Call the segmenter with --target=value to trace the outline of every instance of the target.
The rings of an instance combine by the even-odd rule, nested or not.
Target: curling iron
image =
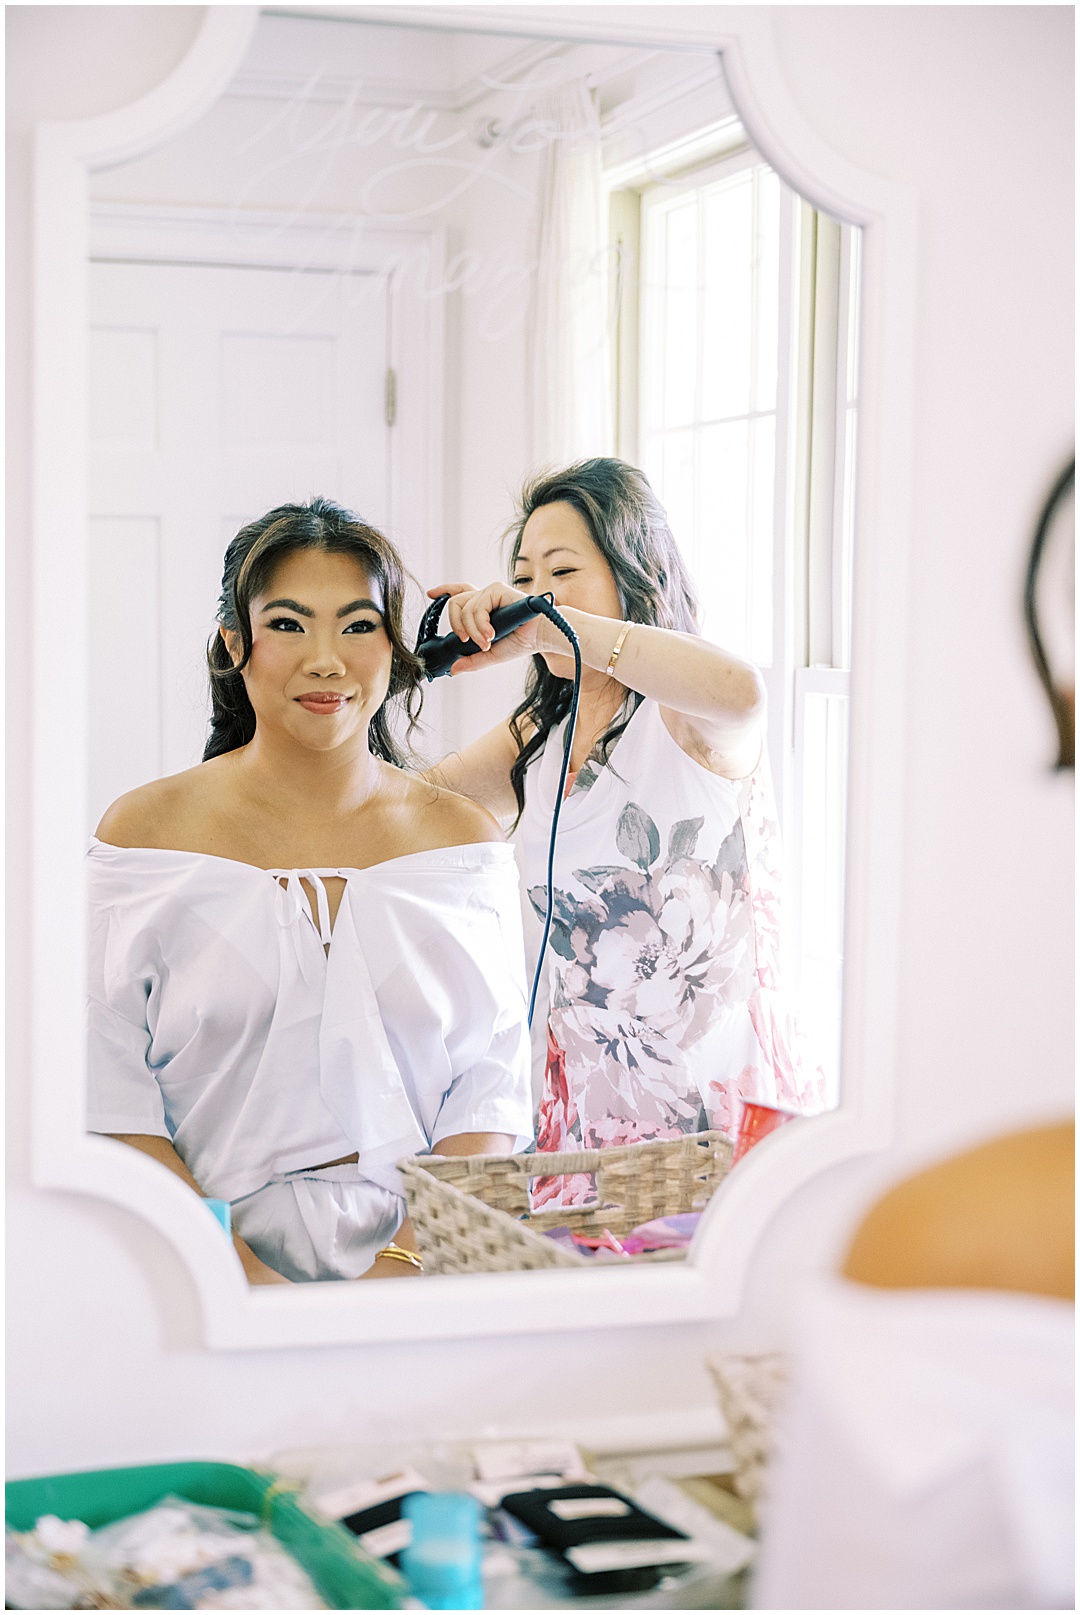
[[[534,616],[545,615],[569,641],[574,655],[575,671],[561,766],[552,818],[547,861],[547,905],[543,931],[531,988],[528,1011],[528,1023],[531,1028],[541,973],[552,922],[554,897],[553,868],[557,833],[578,712],[582,667],[580,648],[575,632],[556,607],[551,594],[529,596],[508,606],[498,608],[489,615],[495,642],[506,637]],[[416,653],[424,665],[428,681],[449,674],[454,663],[461,657],[478,654],[483,648],[473,641],[463,642],[454,634],[437,637],[439,619],[450,594],[443,594],[436,598],[424,613],[419,628]]]
[[[453,665],[459,658],[479,654],[483,648],[472,640],[462,642],[455,633],[435,638],[439,619],[450,594],[443,594],[436,598],[425,612],[420,624],[416,654],[424,664],[426,677],[430,681],[450,674]],[[559,618],[558,624],[574,643],[573,633],[555,610],[552,595],[527,597],[509,606],[498,608],[489,615],[495,641],[503,639],[534,616],[542,614]]]

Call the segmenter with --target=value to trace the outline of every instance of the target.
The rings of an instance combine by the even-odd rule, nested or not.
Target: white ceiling
[[[717,59],[712,54],[645,50],[635,47],[516,37],[470,30],[447,30],[371,21],[363,6],[264,8],[246,61],[230,88],[229,94],[290,100],[303,90],[309,100],[402,106],[417,104],[455,114],[498,102],[501,88],[539,79],[547,87],[568,77],[586,77],[596,90],[605,124],[631,108],[667,103],[720,72]]]

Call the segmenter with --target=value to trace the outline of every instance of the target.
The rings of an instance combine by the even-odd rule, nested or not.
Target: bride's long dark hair
[[[239,634],[243,657],[234,665],[219,631],[214,633],[206,648],[212,701],[211,731],[202,757],[204,761],[246,745],[254,736],[257,721],[242,676],[252,651],[251,601],[265,587],[275,566],[288,554],[305,549],[351,555],[382,588],[383,619],[392,649],[391,675],[386,699],[370,721],[368,735],[372,754],[398,767],[406,766],[406,750],[394,735],[391,721],[395,707],[407,714],[407,735],[415,728],[421,703],[422,666],[403,638],[403,614],[407,573],[392,542],[352,512],[325,498],[315,498],[305,505],[283,504],[239,530],[226,551],[218,616],[219,626]]]
[[[516,564],[526,521],[539,507],[560,502],[570,504],[584,519],[592,538],[611,568],[625,620],[699,634],[697,597],[662,506],[643,471],[615,458],[593,458],[535,477],[524,487],[516,514],[505,536],[510,542],[510,577]],[[549,732],[568,714],[572,691],[571,681],[553,676],[541,656],[533,656],[522,701],[510,718],[510,728],[519,749],[510,774],[520,817],[524,807],[526,769],[543,749]],[[643,697],[631,692],[597,744],[596,755],[604,764]],[[526,740],[525,726],[533,730]]]

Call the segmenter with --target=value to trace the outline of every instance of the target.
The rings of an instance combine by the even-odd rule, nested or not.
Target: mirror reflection
[[[796,196],[746,140],[715,55],[375,24],[337,15],[262,14],[244,68],[209,115],[151,155],[94,176],[91,210],[91,774],[90,1127],[154,1156],[214,1204],[253,1284],[378,1277],[502,1268],[683,1257],[705,1200],[744,1151],[777,1125],[837,1104],[858,354],[859,234]],[[454,1208],[474,1225],[443,1250],[438,1232]],[[405,1172],[398,1162],[434,1152],[445,1165]]]

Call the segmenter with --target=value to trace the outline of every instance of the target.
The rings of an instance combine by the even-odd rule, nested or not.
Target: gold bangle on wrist
[[[615,642],[605,671],[607,676],[612,677],[632,624],[628,622],[622,629]]]
[[[423,1264],[421,1259],[415,1252],[407,1250],[392,1242],[377,1252],[375,1260],[385,1257],[404,1262],[423,1273]]]

